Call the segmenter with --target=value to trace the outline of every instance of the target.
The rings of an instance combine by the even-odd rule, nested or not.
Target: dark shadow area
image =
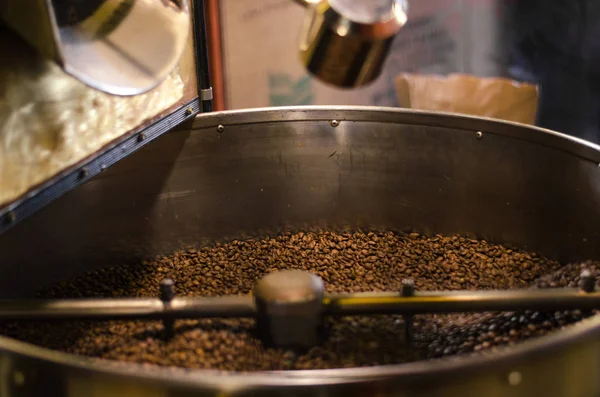
[[[157,202],[188,135],[188,130],[167,134],[116,164],[105,172],[46,207],[34,217],[27,219],[0,237],[0,279],[5,280],[0,295],[4,297],[17,297],[30,296],[38,290],[59,282],[102,267],[139,263],[146,255],[146,249],[150,247],[154,229],[152,223],[147,221],[152,216]]]
[[[600,2],[593,0],[516,0],[507,3],[510,23],[507,27],[507,35],[512,36],[510,48],[511,61],[509,67],[511,77],[540,84],[540,98],[537,125],[562,132],[597,143],[600,142]]]

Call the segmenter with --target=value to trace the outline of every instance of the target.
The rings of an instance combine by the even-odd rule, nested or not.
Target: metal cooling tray
[[[75,78],[73,73],[67,73],[65,67],[28,44],[9,28],[0,26],[0,50],[4,60],[0,66],[0,177],[0,234],[62,195],[83,183],[167,131],[200,112],[205,102],[199,100],[199,93],[209,90],[205,53],[197,63],[199,50],[193,43],[205,40],[203,30],[191,23],[192,17],[186,12],[189,23],[185,25],[189,31],[187,42],[178,63],[160,85],[149,91],[135,96],[117,96],[90,88],[87,81]],[[192,8],[197,17],[202,1]]]

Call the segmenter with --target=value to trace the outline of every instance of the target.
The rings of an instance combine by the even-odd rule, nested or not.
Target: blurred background
[[[414,0],[409,2],[408,22],[395,39],[383,73],[375,82],[361,89],[349,90],[333,88],[310,77],[298,60],[298,37],[305,13],[303,8],[289,0],[209,0],[209,22],[211,33],[211,68],[216,110],[291,105],[355,105],[400,106],[438,110],[460,111],[525,122],[516,113],[525,113],[533,124],[562,132],[594,142],[600,142],[600,110],[598,92],[600,69],[600,2],[592,0]],[[453,83],[435,76],[454,76]]]

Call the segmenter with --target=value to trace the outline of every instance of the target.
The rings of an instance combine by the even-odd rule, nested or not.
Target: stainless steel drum
[[[472,235],[537,250],[561,260],[599,259],[600,255],[600,147],[553,132],[521,125],[463,116],[378,108],[312,108],[263,109],[199,115],[194,124],[165,135],[1,236],[0,294],[5,297],[28,296],[37,288],[98,267],[125,262],[194,245],[251,234],[259,235],[309,226],[358,225],[435,233]],[[131,365],[118,365],[54,352],[0,337],[1,384],[5,395],[112,395],[331,396],[567,396],[600,396],[600,317],[595,316],[563,331],[493,354],[383,367],[226,375],[194,370],[154,369]]]

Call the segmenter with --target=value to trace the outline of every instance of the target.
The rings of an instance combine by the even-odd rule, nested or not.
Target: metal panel
[[[101,174],[38,215],[0,238],[4,264],[0,275],[35,285],[29,271],[18,277],[24,267],[34,271],[40,252],[44,252],[44,264],[55,268],[54,274],[61,279],[60,271],[168,253],[186,246],[198,246],[210,241],[312,226],[362,226],[436,233],[471,235],[538,250],[560,259],[577,260],[597,257],[600,203],[598,159],[598,148],[543,130],[473,118],[391,110],[345,109],[324,110],[316,108],[206,114],[197,118],[193,130],[180,129],[165,136]],[[36,250],[24,249],[22,243],[35,241]],[[339,125],[332,128],[334,117]],[[68,241],[68,249],[60,247]]]
[[[23,171],[22,175],[36,175],[36,183],[22,182],[6,185],[12,188],[27,183],[26,189],[21,192],[7,194],[10,198],[0,203],[0,234],[60,196],[112,165],[151,140],[198,113],[200,109],[199,99],[204,109],[209,109],[210,99],[198,97],[209,86],[206,56],[197,62],[195,50],[203,48],[206,38],[197,31],[204,32],[204,25],[189,23],[189,37],[177,67],[177,78],[183,83],[182,94],[179,99],[175,98],[167,108],[159,108],[146,119],[140,119],[139,125],[131,124],[130,130],[123,129],[122,123],[127,124],[129,109],[135,101],[126,103],[119,102],[117,108],[86,108],[84,113],[72,111],[66,115],[75,116],[74,120],[57,111],[67,111],[80,102],[78,95],[94,92],[66,74],[31,49],[17,36],[5,28],[0,29],[0,47],[12,61],[2,66],[4,82],[12,81],[14,85],[0,90],[0,125],[8,126],[13,117],[30,121],[22,125],[38,127],[31,118],[40,123],[36,118],[47,107],[54,117],[47,117],[48,122],[57,122],[35,134],[24,127],[22,133],[30,139],[23,140],[41,153],[39,157],[33,156],[26,159],[18,157],[30,153],[24,150],[9,137],[3,140],[5,145],[13,145],[15,150],[7,153],[15,157],[12,170]],[[153,92],[153,97],[142,102],[151,113],[153,104],[161,94],[161,90]],[[79,139],[69,138],[69,131],[82,123],[85,127],[79,129],[88,135],[74,134]],[[43,156],[65,159],[59,165],[45,160]],[[94,124],[100,113],[103,117],[103,127]],[[189,5],[195,9],[204,8],[201,0],[193,4]],[[70,152],[68,157],[61,149],[78,147]],[[90,144],[85,139],[102,142],[101,146]],[[136,114],[142,118],[145,109],[137,109]],[[40,173],[43,169],[49,173],[40,180]],[[115,124],[116,131],[105,126]],[[113,112],[124,117],[115,119]],[[118,120],[108,124],[107,120]],[[6,172],[4,176],[11,180]],[[66,131],[63,138],[62,129]]]

